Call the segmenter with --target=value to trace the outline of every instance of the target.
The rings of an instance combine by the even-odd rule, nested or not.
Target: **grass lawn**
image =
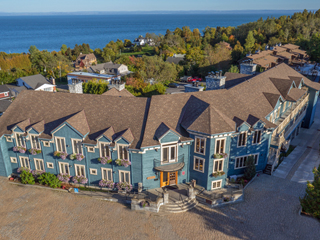
[[[138,52],[130,52],[127,50],[125,50],[125,51],[120,54],[122,55],[118,55],[118,57],[121,56],[125,55],[129,56],[136,55],[143,55],[148,54],[153,55],[155,54],[154,49],[154,47],[150,46],[146,46],[148,47],[142,47],[142,51]]]

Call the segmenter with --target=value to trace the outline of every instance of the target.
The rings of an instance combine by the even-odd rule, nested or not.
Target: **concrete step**
[[[172,201],[172,200],[167,204],[165,205],[168,206],[172,206],[170,205],[174,206],[178,204],[178,205],[182,205],[187,203],[191,203],[189,202],[193,201],[193,199],[188,198],[182,201]]]
[[[160,210],[161,212],[172,213],[180,213],[185,212],[197,206],[198,204],[197,200],[196,202],[193,203],[185,206],[184,207],[170,208],[165,208],[165,205],[161,206]]]

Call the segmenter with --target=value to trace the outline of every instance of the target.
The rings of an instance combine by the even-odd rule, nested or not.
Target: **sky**
[[[302,9],[314,10],[320,8],[320,0],[270,0],[266,1],[256,0],[0,0],[0,12],[9,12],[13,13],[26,12],[67,12],[90,11],[175,11],[198,10],[304,10]]]

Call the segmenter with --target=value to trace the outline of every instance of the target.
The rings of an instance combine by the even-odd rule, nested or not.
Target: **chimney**
[[[52,84],[55,85],[56,85],[55,82],[55,78],[52,78]]]
[[[220,75],[219,75],[221,78],[222,74],[222,70],[219,71]]]
[[[82,55],[82,52],[80,52],[80,55]]]

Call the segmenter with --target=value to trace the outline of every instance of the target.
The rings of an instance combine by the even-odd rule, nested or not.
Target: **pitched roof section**
[[[293,80],[284,79],[276,78],[270,78],[270,80],[278,90],[284,99],[286,99],[287,96],[292,85],[293,81]]]
[[[30,118],[26,119],[16,124],[16,126],[18,126],[21,130],[26,131],[26,129],[30,124]]]
[[[87,120],[86,115],[84,110],[78,112],[68,119],[65,121],[68,123],[73,127],[80,133],[84,136],[90,132],[90,129]]]
[[[117,136],[115,140],[115,141],[121,138],[123,138],[130,143],[132,143],[134,141],[134,137],[129,127],[128,129],[126,129],[120,132]]]
[[[98,137],[98,138],[102,136],[108,137],[107,138],[111,141],[113,141],[113,137],[115,133],[113,128],[112,126],[108,128]]]
[[[159,140],[169,131],[171,131],[178,135],[177,136],[181,137],[181,135],[174,129],[170,126],[162,122],[159,126],[155,132],[155,137]]]
[[[126,97],[133,97],[135,96],[131,94],[128,90],[124,89],[120,91],[115,88],[113,88],[109,90],[102,94],[102,95],[111,96]]]
[[[226,76],[225,83],[225,88],[230,88],[247,80],[253,77],[255,75],[248,74],[244,74],[236,73],[226,72],[224,76]]]
[[[36,130],[38,133],[42,133],[44,131],[45,125],[44,127],[45,123],[43,119],[42,121],[40,121],[30,126],[28,130],[32,128]]]
[[[294,81],[296,86],[298,87],[303,79],[304,78],[299,77],[289,76],[289,79]]]
[[[38,84],[42,84],[40,86],[43,85],[44,84],[48,84],[52,85],[43,75],[39,74],[35,75],[24,77],[19,78],[21,79],[26,83],[33,89],[36,89],[38,85],[39,88]]]
[[[306,91],[302,89],[296,88],[292,88],[289,93],[287,97],[289,101],[298,101],[302,96],[306,94]]]
[[[263,93],[265,97],[268,101],[272,107],[273,108],[275,107],[279,99],[280,95],[280,94],[267,93],[263,92]]]

